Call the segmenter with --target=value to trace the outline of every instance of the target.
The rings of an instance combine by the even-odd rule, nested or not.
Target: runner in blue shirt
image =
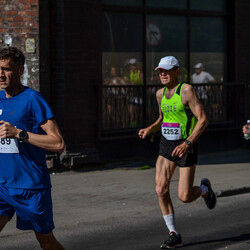
[[[23,230],[33,230],[42,249],[47,249],[60,250],[65,248],[57,241],[52,231],[54,228],[52,209],[51,186],[49,172],[47,168],[45,155],[46,150],[61,153],[64,151],[65,144],[50,108],[45,100],[40,93],[22,85],[21,79],[24,69],[25,58],[22,52],[14,47],[2,47],[0,50],[0,86],[3,91],[0,91],[0,232],[14,214],[17,213],[17,228]]]

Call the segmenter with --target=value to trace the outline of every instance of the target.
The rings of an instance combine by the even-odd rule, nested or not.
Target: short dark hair
[[[25,57],[23,53],[18,49],[16,47],[6,46],[5,46],[0,48],[0,60],[3,59],[12,59],[12,60],[15,64],[24,65],[25,61]]]

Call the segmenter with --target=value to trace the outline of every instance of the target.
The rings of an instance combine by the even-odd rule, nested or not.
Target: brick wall
[[[26,57],[26,61],[25,70],[23,77],[23,84],[31,87],[37,90],[41,89],[40,88],[39,84],[39,41],[38,37],[39,33],[38,8],[38,0],[0,0],[0,46],[8,44],[19,48],[24,53]]]

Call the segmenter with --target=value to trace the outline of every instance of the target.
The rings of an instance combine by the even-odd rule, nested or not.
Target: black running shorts
[[[167,140],[166,138],[162,136],[160,140],[159,151],[159,155],[160,155],[166,158],[171,161],[175,162],[178,166],[183,167],[192,166],[197,164],[197,149],[195,145],[192,145],[192,146],[188,148],[187,152],[184,156],[180,158],[176,156],[174,157],[171,156],[172,153],[175,148],[176,147],[181,144],[182,144],[184,140],[172,141]]]

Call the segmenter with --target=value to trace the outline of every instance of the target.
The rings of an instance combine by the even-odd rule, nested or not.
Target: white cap
[[[129,58],[128,64],[134,65],[137,64],[137,59],[133,58],[131,58],[130,60]]]
[[[156,70],[160,68],[168,70],[172,69],[174,67],[180,67],[178,60],[173,56],[168,56],[161,58],[161,59],[157,68],[154,69]]]
[[[198,63],[193,67],[196,69],[198,69],[203,68],[203,64],[202,63]]]

